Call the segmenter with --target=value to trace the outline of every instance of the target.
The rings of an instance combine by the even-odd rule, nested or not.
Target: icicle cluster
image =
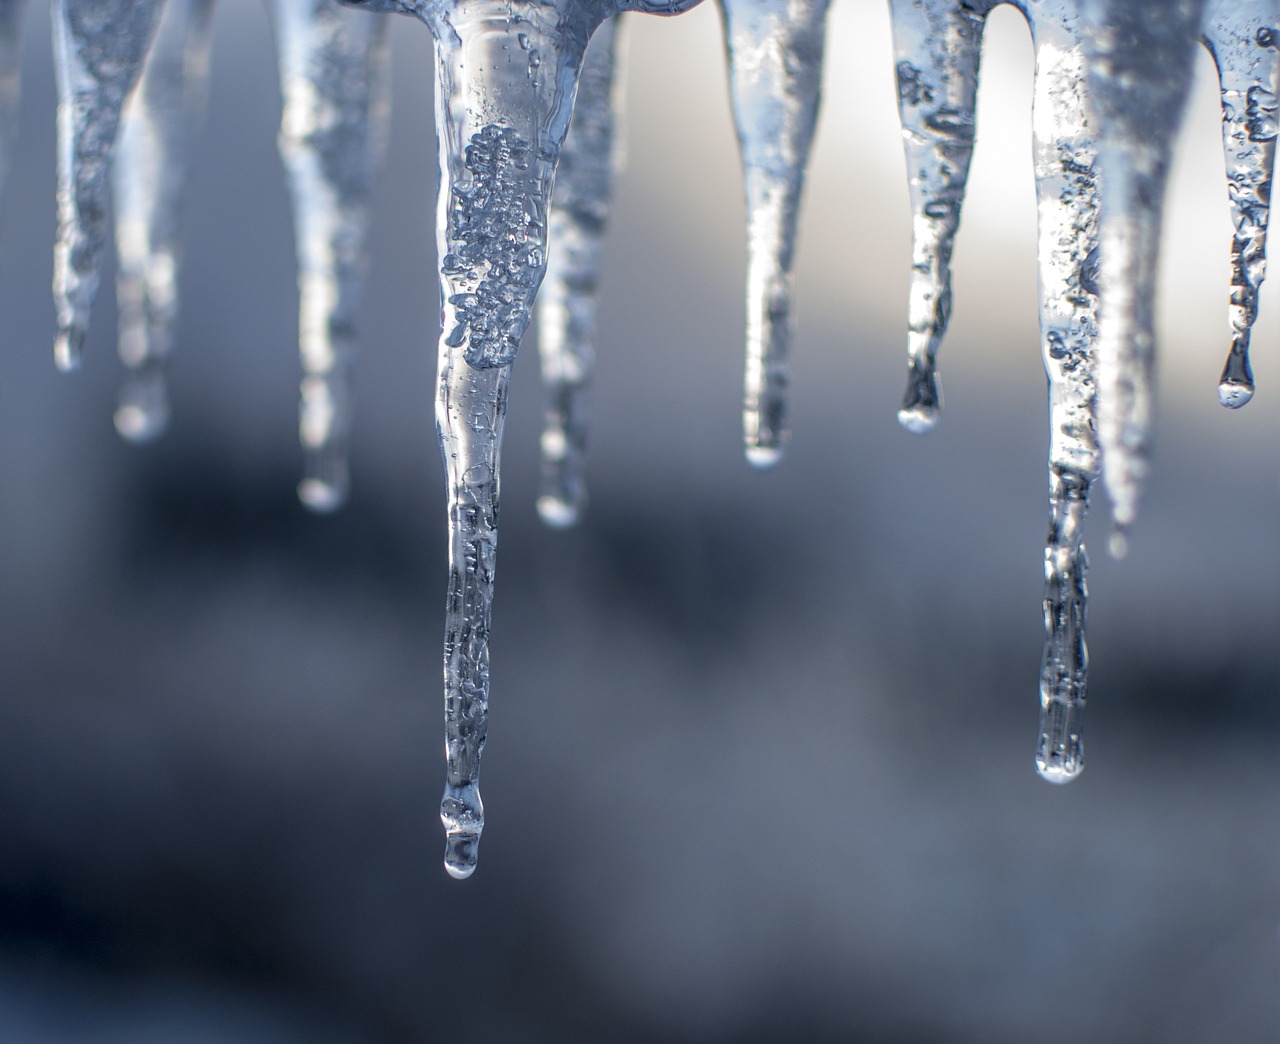
[[[699,0],[345,0],[350,6],[415,15],[435,36],[439,165],[437,229],[442,311],[436,417],[447,476],[450,558],[444,665],[448,778],[440,813],[447,833],[446,869],[457,878],[473,872],[484,818],[477,780],[489,709],[488,647],[498,526],[500,459],[509,371],[541,290],[538,331],[546,399],[540,515],[551,526],[573,525],[585,507],[586,397],[594,351],[595,293],[616,157],[615,16],[626,10],[676,15]],[[1029,21],[1035,42],[1034,153],[1039,225],[1040,343],[1050,386],[1049,501],[1038,771],[1049,781],[1069,781],[1083,768],[1081,721],[1087,687],[1085,519],[1095,481],[1102,475],[1114,506],[1113,552],[1122,553],[1148,468],[1154,351],[1153,302],[1164,189],[1197,39],[1208,45],[1221,74],[1224,138],[1234,228],[1229,351],[1218,394],[1226,407],[1240,407],[1254,394],[1248,343],[1258,307],[1275,151],[1280,0],[1009,0]],[[180,242],[178,214],[186,138],[203,106],[210,0],[55,0],[53,16],[59,91],[59,227],[55,251],[56,361],[66,370],[78,365],[95,289],[113,184],[119,257],[120,352],[128,372],[115,424],[124,437],[147,440],[163,430],[168,413],[163,367],[174,339]],[[387,118],[383,21],[326,0],[273,0],[284,107],[279,146],[293,199],[300,276],[302,501],[317,511],[338,507],[347,494],[348,375],[353,355],[368,203]],[[818,112],[828,0],[721,0],[732,101],[743,166],[749,246],[744,426],[746,458],[759,467],[779,461],[787,439],[792,263],[803,183]],[[943,404],[935,363],[952,308],[951,263],[973,148],[984,19],[1001,0],[888,0],[914,225],[908,316],[908,382],[898,420],[913,433],[935,428]],[[0,178],[8,166],[17,93],[16,39],[21,3],[0,3]]]

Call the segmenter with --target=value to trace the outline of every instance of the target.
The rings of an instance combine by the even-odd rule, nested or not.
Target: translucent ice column
[[[974,146],[976,100],[982,33],[990,3],[959,0],[890,0],[898,91],[913,217],[913,249],[908,311],[908,381],[898,419],[907,430],[924,434],[938,424],[942,401],[936,370],[936,354],[949,322],[951,307],[951,259]]]
[[[169,415],[164,369],[175,337],[178,304],[177,281],[181,253],[180,212],[188,140],[203,110],[207,84],[211,0],[167,0],[139,82],[124,110],[113,167],[114,206],[117,254],[118,352],[127,371],[114,420],[120,435],[137,442],[152,439],[164,431]]]
[[[1154,303],[1163,206],[1168,171],[1193,66],[1193,48],[1200,32],[1202,4],[1196,0],[1084,0],[1087,79],[1097,137],[1102,198],[1099,219],[1100,248],[1097,282],[1100,301],[1098,337],[1097,419],[1104,464],[1103,478],[1112,502],[1116,532],[1112,539],[1113,553],[1124,554],[1126,529],[1134,520],[1149,464],[1155,352]]]
[[[744,437],[747,460],[758,466],[770,466],[780,460],[789,434],[786,419],[792,315],[792,262],[801,194],[819,107],[828,0],[721,0],[733,107],[744,172],[748,226],[747,337],[744,401]]]
[[[439,175],[437,226],[442,312],[436,407],[437,426],[447,477],[450,542],[450,575],[446,607],[445,678],[447,779],[440,813],[447,833],[445,868],[456,878],[473,873],[484,818],[477,773],[487,731],[490,628],[499,503],[500,456],[510,367],[531,318],[534,298],[546,269],[547,217],[557,159],[567,131],[586,45],[600,23],[624,9],[671,14],[687,9],[697,0],[677,0],[669,5],[632,0],[560,0],[538,3],[503,0],[377,0],[360,6],[416,14],[430,27],[436,42]]]
[[[302,502],[315,511],[330,511],[344,503],[348,488],[349,374],[356,345],[355,320],[365,269],[365,244],[372,184],[385,139],[388,110],[384,18],[372,18],[328,0],[273,0],[283,106],[279,145],[292,199],[299,272],[299,344],[303,373],[300,390],[299,432],[304,455],[304,474],[297,491]]]
[[[1257,316],[1260,286],[1265,275],[1265,247],[1276,147],[1277,121],[1277,82],[1280,60],[1280,4],[1275,0],[1207,0],[1203,18],[1203,35],[1219,71],[1222,100],[1224,146],[1233,225],[1230,316],[1231,346],[1218,386],[1221,404],[1234,409],[1250,401],[1254,388],[1249,352],[1251,331]]]
[[[25,0],[0,0],[0,193],[7,182],[15,136],[20,92],[20,37]]]
[[[1081,539],[1093,483],[1099,472],[1099,456],[1094,427],[1096,372],[1098,224],[1097,148],[1089,126],[1084,48],[1078,4],[1070,0],[1028,0],[1023,6],[1032,26],[1036,56],[1033,114],[1034,154],[1038,213],[1039,297],[1042,350],[1050,387],[1049,491],[1050,519],[1044,559],[1045,646],[1040,677],[1041,718],[1035,766],[1043,778],[1057,783],[1072,780],[1083,768],[1082,717],[1086,697],[1087,657],[1085,630],[1087,556]]]
[[[573,117],[560,156],[548,221],[548,253],[546,271],[537,302],[537,332],[545,401],[544,425],[541,440],[542,479],[536,508],[547,525],[565,527],[576,523],[586,503],[585,466],[588,434],[585,401],[594,361],[594,338],[599,267],[619,150],[615,126],[620,103],[615,67],[622,17],[604,21],[592,37],[582,67]]]
[[[65,371],[79,366],[92,301],[99,282],[98,265],[105,240],[110,191],[110,164],[124,102],[137,81],[160,14],[161,0],[55,0],[52,10],[54,50],[58,92],[58,222],[53,281],[57,326],[55,361]]]

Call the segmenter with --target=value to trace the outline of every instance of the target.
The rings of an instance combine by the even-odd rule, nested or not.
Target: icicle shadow
[[[585,402],[594,364],[594,340],[599,267],[620,148],[615,126],[620,108],[619,82],[614,69],[623,20],[621,16],[604,21],[593,35],[584,58],[571,125],[560,154],[548,220],[548,253],[545,276],[537,300],[537,332],[544,396],[544,425],[540,443],[542,474],[537,509],[544,523],[560,529],[576,524],[588,499],[585,473],[588,430]]]
[[[300,388],[299,431],[304,457],[303,476],[297,489],[300,500],[313,511],[330,512],[345,503],[349,487],[348,442],[350,422],[349,376],[356,347],[355,319],[365,275],[365,244],[373,182],[385,142],[389,109],[384,18],[371,18],[340,6],[335,0],[274,0],[272,8],[276,29],[283,108],[278,144],[292,201],[299,272],[299,347],[303,373]]]
[[[976,96],[985,16],[993,5],[985,0],[890,0],[899,102],[913,215],[913,249],[908,311],[908,381],[898,418],[903,427],[916,434],[931,431],[938,423],[943,400],[936,372],[936,355],[951,313],[951,258],[974,146]]]
[[[1038,209],[1039,299],[1042,351],[1050,388],[1049,528],[1044,557],[1045,585],[1044,600],[1045,642],[1040,681],[1041,720],[1035,766],[1042,777],[1057,784],[1073,780],[1083,768],[1082,719],[1087,689],[1087,649],[1085,632],[1087,555],[1081,538],[1091,492],[1100,464],[1094,424],[1096,373],[1098,222],[1097,148],[1089,126],[1084,48],[1078,5],[1068,0],[1028,0],[1021,5],[1032,27],[1036,56],[1034,96],[1034,160]]]
[[[180,213],[188,139],[203,113],[207,84],[211,0],[167,0],[139,81],[123,112],[113,168],[119,326],[118,353],[128,372],[113,421],[120,435],[135,442],[158,437],[167,425],[169,411],[164,369],[175,338],[178,305],[177,280],[181,254]]]
[[[721,0],[733,108],[744,173],[748,227],[747,334],[743,421],[747,461],[760,468],[780,461],[789,435],[787,420],[790,347],[794,324],[792,316],[792,268],[797,221],[806,170],[819,109],[828,0]]]
[[[1219,401],[1228,408],[1240,408],[1252,399],[1254,386],[1249,354],[1251,332],[1257,316],[1260,287],[1265,275],[1265,249],[1276,147],[1278,75],[1280,71],[1280,3],[1275,0],[1208,0],[1204,12],[1203,37],[1219,71],[1223,114],[1223,138],[1233,225],[1231,295],[1229,313],[1232,341],[1219,383]]]
[[[123,105],[137,82],[161,12],[161,0],[55,0],[52,10],[54,50],[58,92],[58,228],[55,248],[53,285],[57,323],[54,359],[61,370],[75,369],[80,363],[91,306],[99,281],[98,263],[105,242],[110,190],[109,169]]]
[[[1111,500],[1116,529],[1111,541],[1112,554],[1123,555],[1127,547],[1125,531],[1133,523],[1149,466],[1155,356],[1154,299],[1166,181],[1192,71],[1193,47],[1200,30],[1201,0],[1169,0],[1161,5],[1158,18],[1145,0],[1089,0],[1085,3],[1088,85],[1097,136],[1101,194],[1098,282],[1099,300],[1097,424],[1104,465],[1103,478]]]
[[[437,117],[440,179],[437,214],[442,310],[436,407],[437,428],[447,476],[450,542],[445,648],[446,785],[440,813],[446,832],[445,868],[454,878],[465,878],[474,871],[484,821],[477,776],[487,730],[490,628],[499,506],[500,457],[510,368],[531,318],[534,299],[546,270],[547,218],[556,164],[569,124],[587,41],[601,22],[625,9],[675,15],[697,0],[669,3],[561,0],[557,4],[480,0],[446,3],[421,0],[378,0],[358,6],[416,14],[430,27],[436,43]]]

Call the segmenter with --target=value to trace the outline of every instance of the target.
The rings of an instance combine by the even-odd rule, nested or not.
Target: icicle
[[[1148,0],[1090,0],[1084,5],[1088,15],[1088,86],[1096,122],[1102,200],[1099,221],[1098,434],[1104,461],[1103,477],[1112,502],[1116,530],[1111,542],[1112,554],[1123,555],[1127,546],[1125,532],[1134,519],[1148,467],[1154,372],[1154,302],[1163,202],[1172,150],[1192,72],[1193,46],[1199,32],[1201,0],[1167,0],[1159,5],[1158,18]]]
[[[546,272],[537,303],[538,341],[545,400],[544,430],[541,439],[542,481],[536,508],[545,523],[561,529],[577,522],[586,501],[585,469],[587,430],[584,403],[593,365],[598,271],[619,149],[614,129],[620,100],[614,71],[621,17],[603,22],[592,38],[583,63],[573,118],[561,153],[548,220],[548,254]]]
[[[1056,783],[1071,781],[1083,768],[1081,720],[1086,698],[1087,654],[1085,627],[1087,558],[1082,539],[1091,490],[1100,468],[1094,425],[1096,367],[1097,297],[1093,277],[1098,255],[1096,147],[1087,119],[1083,42],[1077,4],[1070,0],[1027,0],[1025,8],[1033,28],[1036,52],[1034,100],[1034,150],[1038,212],[1040,317],[1043,356],[1050,385],[1050,438],[1049,461],[1050,523],[1044,558],[1045,578],[1044,610],[1046,638],[1040,680],[1041,717],[1036,766],[1043,778]]]
[[[57,318],[55,359],[60,369],[71,370],[79,365],[92,302],[99,281],[98,264],[105,239],[109,191],[109,168],[123,104],[138,78],[161,11],[161,0],[56,0],[52,9],[54,49],[58,89],[58,222],[53,284]]]
[[[1265,275],[1265,247],[1276,145],[1278,72],[1280,61],[1280,4],[1275,0],[1207,0],[1202,33],[1218,67],[1222,94],[1223,134],[1230,200],[1235,231],[1232,246],[1232,288],[1230,308],[1232,343],[1218,386],[1221,405],[1236,409],[1251,400],[1255,388],[1249,359],[1250,334],[1257,315],[1260,286]]]
[[[984,18],[991,4],[981,0],[890,0],[899,101],[913,213],[913,256],[909,296],[908,383],[898,418],[905,429],[920,434],[931,430],[938,424],[942,398],[935,370],[937,349],[946,331],[951,309],[951,258],[973,151],[976,96]]]
[[[748,221],[747,338],[744,408],[744,437],[747,460],[761,468],[780,461],[789,435],[786,416],[792,317],[792,259],[803,183],[819,107],[828,0],[721,0],[735,121],[744,170]]]
[[[273,0],[283,106],[279,145],[292,198],[299,273],[299,342],[303,374],[300,389],[299,432],[304,454],[304,475],[297,489],[300,500],[313,511],[328,512],[342,505],[348,492],[349,373],[355,348],[355,318],[365,270],[365,241],[372,184],[384,142],[388,115],[385,22],[341,7],[334,0]]]
[[[0,193],[6,184],[13,156],[13,146],[15,138],[20,94],[20,75],[21,65],[20,38],[25,0],[0,0]]]
[[[173,344],[177,317],[177,277],[180,261],[180,200],[184,181],[187,138],[203,111],[208,69],[208,46],[211,0],[168,0],[137,87],[124,109],[113,167],[113,179],[118,272],[119,354],[128,371],[114,419],[119,434],[133,441],[147,441],[159,435],[168,423],[168,407],[164,369]]]
[[[548,211],[555,168],[569,123],[579,74],[588,39],[601,22],[625,9],[674,15],[697,1],[678,0],[668,5],[641,0],[560,0],[556,4],[486,0],[428,3],[423,0],[380,0],[360,6],[417,14],[431,29],[436,42],[438,140],[440,179],[437,218],[442,304],[436,418],[449,489],[450,577],[446,608],[445,673],[447,780],[440,814],[446,830],[445,870],[458,879],[473,873],[484,819],[477,772],[486,737],[489,684],[488,637],[491,617],[499,499],[500,455],[510,368],[531,317],[534,298],[545,272]]]

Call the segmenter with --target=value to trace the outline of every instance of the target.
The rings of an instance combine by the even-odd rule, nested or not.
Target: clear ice
[[[617,157],[616,16],[624,10],[676,15],[698,0],[345,0],[352,7],[416,15],[434,34],[437,71],[437,237],[441,302],[436,421],[447,477],[450,556],[444,655],[447,780],[441,807],[449,874],[471,875],[484,822],[477,775],[486,735],[502,433],[511,365],[537,306],[546,405],[539,512],[550,525],[572,525],[585,506],[585,394],[591,371],[599,263]],[[1242,406],[1254,393],[1248,351],[1264,269],[1280,78],[1280,0],[1007,0],[1029,19],[1036,53],[1033,148],[1038,212],[1041,347],[1050,387],[1049,500],[1037,771],[1053,783],[1072,780],[1084,767],[1081,722],[1087,690],[1085,520],[1094,483],[1101,475],[1114,505],[1113,551],[1122,551],[1148,466],[1155,346],[1154,291],[1165,183],[1198,39],[1210,49],[1219,70],[1233,235],[1230,316],[1232,342],[1218,391],[1224,406]],[[53,21],[58,87],[58,233],[55,247],[56,361],[65,370],[78,365],[104,244],[114,148],[121,356],[129,371],[115,425],[132,440],[158,435],[168,415],[163,368],[173,342],[179,245],[178,211],[187,136],[203,105],[210,0],[54,0]],[[279,142],[293,202],[299,270],[303,502],[317,511],[338,507],[348,492],[349,381],[371,188],[387,125],[384,21],[319,0],[272,0],[284,108]],[[744,171],[749,242],[744,436],[748,460],[768,466],[784,452],[796,221],[818,112],[828,0],[722,0],[731,94]],[[898,420],[912,432],[934,428],[942,405],[935,360],[951,311],[951,261],[975,139],[975,111],[984,18],[1001,0],[889,0],[913,221],[908,320],[909,379]],[[0,188],[12,147],[22,0],[0,0]]]
[[[58,92],[58,227],[55,248],[53,286],[57,326],[54,359],[61,370],[72,370],[79,366],[91,307],[99,281],[99,263],[105,242],[109,202],[111,158],[125,101],[137,82],[161,12],[161,0],[55,0],[52,9],[54,52]]]
[[[804,179],[819,109],[828,0],[721,0],[733,108],[744,173],[748,245],[746,329],[747,333],[743,421],[746,458],[757,467],[768,467],[780,461],[789,435],[787,420],[790,345],[792,337],[792,268],[797,224]]]
[[[167,0],[139,81],[124,109],[112,169],[117,257],[118,352],[127,372],[113,422],[123,438],[146,442],[160,435],[168,423],[169,409],[164,370],[175,339],[178,306],[177,279],[181,255],[180,212],[188,138],[203,112],[207,83],[211,0]]]
[[[585,402],[594,362],[594,339],[599,268],[619,151],[616,127],[620,98],[615,72],[622,16],[602,22],[590,42],[582,66],[572,121],[560,154],[548,220],[548,253],[545,273],[537,304],[537,332],[544,396],[544,423],[540,443],[542,474],[537,509],[544,523],[560,529],[577,523],[587,499],[585,470],[588,434]]]
[[[278,142],[293,205],[299,288],[299,345],[303,374],[300,387],[299,433],[305,461],[297,495],[306,506],[321,513],[334,510],[346,500],[349,484],[347,445],[350,421],[349,375],[356,346],[355,319],[365,275],[365,244],[373,183],[385,140],[389,110],[385,22],[342,7],[332,0],[273,0],[283,110]]]
[[[1218,69],[1222,96],[1224,149],[1234,232],[1231,251],[1230,347],[1219,384],[1219,401],[1228,408],[1240,408],[1252,398],[1254,386],[1249,354],[1251,331],[1257,316],[1259,289],[1265,275],[1265,247],[1276,148],[1278,75],[1280,64],[1280,6],[1277,0],[1208,0],[1204,9],[1203,36]]]
[[[0,0],[0,193],[7,183],[13,152],[20,94],[20,36],[25,0]]]

